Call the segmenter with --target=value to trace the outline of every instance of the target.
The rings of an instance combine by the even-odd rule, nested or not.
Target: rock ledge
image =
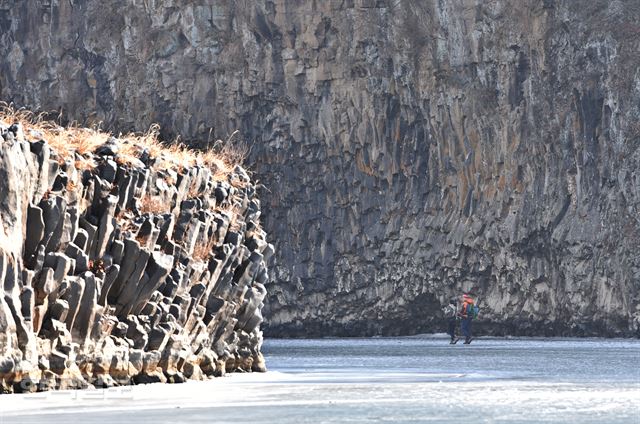
[[[265,263],[273,251],[260,224],[260,205],[254,185],[243,168],[214,153],[196,153],[180,147],[162,147],[152,131],[146,135],[115,138],[100,132],[84,129],[65,129],[41,122],[25,121],[25,115],[6,110],[0,117],[0,277],[4,290],[0,300],[0,392],[24,392],[159,382],[180,382],[222,375],[232,371],[265,371],[261,350],[261,312],[268,275]]]

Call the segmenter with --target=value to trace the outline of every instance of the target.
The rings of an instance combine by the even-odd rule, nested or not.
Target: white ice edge
[[[91,390],[50,392],[26,395],[9,395],[0,397],[0,417],[28,416],[61,413],[82,414],[94,412],[98,408],[101,413],[119,411],[162,410],[184,408],[218,408],[320,405],[403,404],[420,402],[423,396],[433,403],[446,403],[457,397],[470,398],[479,403],[497,403],[502,407],[513,405],[520,407],[530,404],[563,411],[562,405],[581,405],[582,410],[605,411],[614,410],[626,402],[636,402],[640,397],[640,383],[613,387],[590,388],[579,384],[512,381],[466,381],[462,384],[454,381],[400,383],[390,390],[388,384],[381,382],[366,382],[367,374],[354,381],[341,381],[320,384],[308,383],[309,375],[299,376],[273,371],[263,374],[242,374],[201,382],[189,382],[178,385],[156,384]],[[354,389],[367,390],[367,396],[361,397],[351,394]],[[398,393],[414,394],[400,397]]]

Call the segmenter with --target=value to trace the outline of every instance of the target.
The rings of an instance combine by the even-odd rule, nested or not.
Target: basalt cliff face
[[[401,334],[440,330],[440,305],[465,289],[480,298],[482,330],[497,334],[637,335],[640,324],[640,182],[636,173],[640,162],[640,77],[637,54],[640,47],[640,7],[636,1],[549,0],[495,1],[465,0],[189,1],[21,1],[1,0],[0,9],[0,97],[39,110],[61,109],[78,122],[99,121],[112,128],[141,130],[158,121],[167,137],[176,132],[191,140],[223,139],[237,129],[251,147],[249,162],[264,186],[265,226],[276,243],[275,274],[266,303],[268,331],[273,335]]]
[[[55,129],[47,132],[57,141],[52,148],[41,132],[15,124],[4,124],[0,118],[0,279],[4,291],[0,299],[0,393],[158,382],[179,382],[221,375],[228,371],[263,371],[261,317],[267,274],[265,259],[274,252],[259,224],[260,211],[255,189],[242,167],[227,170],[187,160],[183,149],[165,153],[157,143],[145,148],[143,137],[120,140],[87,130]],[[76,148],[66,148],[75,139]]]

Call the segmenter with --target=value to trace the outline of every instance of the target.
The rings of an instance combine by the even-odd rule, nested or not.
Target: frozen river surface
[[[96,390],[0,396],[0,423],[36,423],[55,422],[78,423],[351,423],[387,422],[416,423],[426,422],[445,423],[473,422],[478,423],[609,423],[640,424],[640,340],[610,339],[480,339],[469,345],[450,346],[444,338],[427,336],[406,338],[295,340],[268,340],[263,348],[270,371],[264,374],[237,374],[204,382],[191,382],[181,385],[152,385]]]

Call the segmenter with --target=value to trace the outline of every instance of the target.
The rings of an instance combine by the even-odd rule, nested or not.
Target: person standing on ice
[[[447,320],[448,328],[448,333],[451,337],[450,344],[455,344],[459,339],[456,335],[457,311],[457,299],[451,299],[448,305],[443,308],[444,315]]]
[[[462,333],[465,337],[464,344],[470,344],[472,340],[472,321],[476,314],[476,311],[473,299],[466,293],[463,296],[463,302],[460,311],[458,315],[461,319],[461,329]]]

